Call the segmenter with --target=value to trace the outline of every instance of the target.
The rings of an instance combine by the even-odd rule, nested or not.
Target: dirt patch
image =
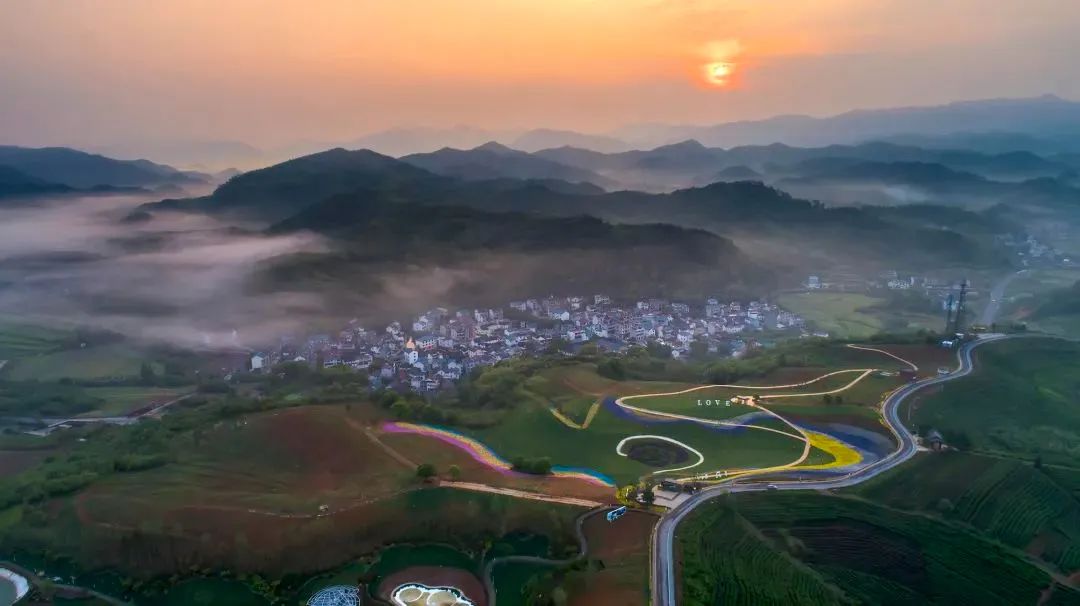
[[[473,574],[463,569],[434,566],[418,566],[404,569],[394,573],[385,578],[380,584],[379,597],[389,603],[393,590],[402,585],[409,583],[418,583],[432,588],[437,587],[452,587],[457,589],[477,606],[487,606],[487,597],[482,582]]]
[[[568,602],[568,606],[644,606],[648,603],[646,594],[640,590],[623,585],[614,577],[600,572],[586,579],[576,580],[568,586],[570,595]]]
[[[587,571],[573,574],[568,580],[569,604],[573,606],[644,606],[648,605],[649,549],[651,533],[657,519],[655,515],[638,511],[631,511],[614,522],[608,522],[603,515],[590,516],[585,522],[583,528],[589,544],[589,560],[595,564]]]
[[[614,522],[608,522],[604,515],[594,515],[587,518],[582,528],[589,543],[589,557],[615,561],[634,554],[648,554],[648,547],[653,527],[658,519],[656,515],[640,511],[631,510]]]

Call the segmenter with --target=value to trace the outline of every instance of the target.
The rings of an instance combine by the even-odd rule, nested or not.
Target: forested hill
[[[545,217],[512,212],[492,212],[456,206],[431,206],[374,200],[370,192],[333,197],[273,226],[268,233],[281,234],[304,229],[328,236],[330,252],[292,256],[276,260],[262,272],[260,286],[272,291],[289,290],[321,293],[340,310],[362,308],[373,314],[391,314],[427,304],[436,299],[452,305],[482,304],[550,293],[605,292],[618,297],[651,296],[700,297],[712,292],[737,296],[759,296],[775,287],[775,275],[744,256],[729,240],[704,231],[668,225],[614,225],[593,217]]]
[[[390,197],[398,188],[419,189],[440,189],[452,184],[455,180],[439,176],[404,162],[367,150],[347,150],[338,148],[290,160],[266,168],[250,171],[233,177],[208,196],[196,198],[172,199],[148,205],[147,210],[172,210],[219,213],[272,222],[289,217],[309,206],[335,195],[359,191],[367,191]]]
[[[180,171],[171,167],[143,160],[120,160],[64,147],[32,148],[13,146],[0,146],[0,165],[6,166],[39,180],[76,189],[89,189],[99,187],[141,187],[148,188],[202,184],[208,180],[209,176],[198,173]]]
[[[821,264],[838,258],[868,264],[907,265],[992,265],[1001,261],[986,247],[986,232],[961,232],[951,226],[952,215],[943,212],[939,219],[929,220],[933,207],[919,210],[923,221],[902,220],[862,208],[829,208],[817,202],[800,199],[756,181],[719,183],[662,194],[627,191],[604,193],[589,184],[573,184],[562,181],[506,179],[471,181],[436,175],[418,167],[373,152],[337,149],[304,157],[235,177],[208,197],[165,201],[147,206],[147,211],[180,210],[233,214],[268,224],[284,221],[337,195],[349,195],[355,203],[469,207],[490,212],[513,212],[562,217],[590,215],[612,223],[663,223],[708,231],[731,238],[752,238],[758,251],[769,251],[770,262],[778,258],[794,268],[804,261]],[[521,230],[527,221],[521,218],[515,225]],[[339,205],[335,212],[350,212],[349,208]],[[316,212],[328,215],[328,206]],[[423,220],[418,212],[413,220]]]

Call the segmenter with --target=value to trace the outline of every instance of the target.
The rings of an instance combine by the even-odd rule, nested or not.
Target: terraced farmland
[[[0,360],[7,360],[46,353],[57,349],[71,334],[65,331],[11,322],[0,319]]]
[[[734,509],[722,506],[703,507],[680,527],[677,534],[682,565],[682,603],[686,606],[710,606],[721,603],[742,605],[763,604],[795,604],[818,605],[843,604],[843,596],[830,587],[821,577],[779,551]]]
[[[944,455],[925,455],[917,458],[907,466],[885,474],[857,490],[859,494],[892,506],[912,510],[930,512],[943,518],[967,524],[1004,543],[1023,550],[1069,573],[1080,569],[1080,501],[1049,474],[1022,462],[959,453]]]
[[[1053,583],[1049,575],[1026,561],[1020,552],[999,545],[957,525],[918,514],[907,514],[863,500],[815,494],[747,493],[694,513],[679,532],[684,571],[683,604],[822,604],[845,603],[882,604],[1034,604]],[[1080,593],[1061,586],[1054,591],[1055,603],[1080,603]]]

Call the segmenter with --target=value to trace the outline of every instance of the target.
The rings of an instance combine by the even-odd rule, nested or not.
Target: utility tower
[[[952,326],[952,315],[954,303],[954,297],[951,292],[948,296],[946,303],[946,316],[944,328],[944,334],[948,334]]]
[[[963,323],[963,319],[965,312],[966,297],[968,284],[966,279],[961,283],[961,287],[957,303],[957,307],[954,319],[954,323],[953,332],[958,334],[962,331]]]

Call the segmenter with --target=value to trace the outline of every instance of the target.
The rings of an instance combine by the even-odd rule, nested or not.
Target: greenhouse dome
[[[322,589],[312,596],[307,602],[308,606],[359,606],[360,602],[358,588],[353,586],[333,586]]]

